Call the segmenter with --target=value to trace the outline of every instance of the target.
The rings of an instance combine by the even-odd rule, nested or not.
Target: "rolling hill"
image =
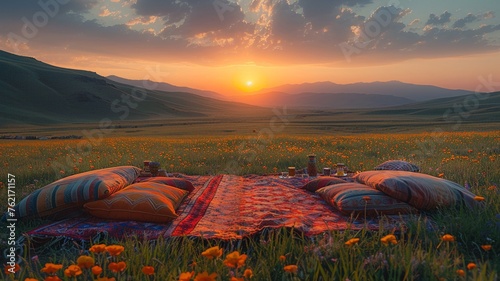
[[[0,126],[11,124],[48,124],[90,122],[95,122],[103,119],[120,120],[145,120],[181,117],[197,117],[233,115],[258,114],[259,108],[244,104],[222,101],[187,93],[152,91],[115,82],[98,75],[92,72],[55,67],[32,58],[19,56],[2,51],[0,51],[0,96],[2,100],[0,107]]]

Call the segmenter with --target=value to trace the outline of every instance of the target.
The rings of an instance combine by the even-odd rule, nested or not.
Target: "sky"
[[[341,84],[364,82],[397,80],[409,83],[433,85],[449,88],[474,90],[479,82],[477,77],[500,76],[500,6],[498,0],[279,0],[34,0],[25,1],[7,0],[0,3],[0,49],[20,55],[29,56],[56,66],[94,71],[103,76],[115,75],[131,79],[145,79],[236,95],[285,84],[295,84],[307,82],[330,81]]]

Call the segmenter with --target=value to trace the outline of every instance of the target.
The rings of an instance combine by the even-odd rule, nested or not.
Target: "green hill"
[[[93,72],[61,68],[49,65],[32,58],[23,57],[0,51],[0,94],[2,101],[0,105],[0,126],[14,124],[35,124],[39,125],[65,123],[95,122],[107,118],[114,120],[155,120],[169,118],[199,117],[233,115],[256,114],[262,109],[257,107],[238,103],[221,101],[187,93],[152,91],[118,83],[105,78]]]

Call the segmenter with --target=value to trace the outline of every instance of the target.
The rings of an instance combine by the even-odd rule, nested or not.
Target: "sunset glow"
[[[391,5],[384,1],[371,0],[339,1],[324,0],[316,1],[295,0],[285,1],[240,0],[218,0],[216,6],[210,1],[161,1],[140,0],[132,1],[76,0],[58,6],[56,14],[48,16],[46,24],[32,19],[34,15],[43,10],[36,1],[7,1],[0,11],[0,49],[17,54],[28,56],[58,66],[92,71],[104,76],[115,75],[131,79],[143,79],[147,77],[151,80],[215,91],[228,95],[246,93],[283,84],[326,81],[342,84],[348,83],[397,80],[417,84],[431,84],[443,87],[475,90],[478,77],[498,73],[497,67],[500,63],[500,26],[497,18],[500,8],[491,1],[444,0],[437,3],[430,0],[417,1],[403,0]],[[24,17],[32,24],[31,28],[23,22]]]

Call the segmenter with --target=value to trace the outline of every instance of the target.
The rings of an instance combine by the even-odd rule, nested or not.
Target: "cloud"
[[[121,13],[120,11],[116,11],[112,12],[105,6],[103,6],[102,8],[101,6],[101,11],[99,15],[101,17],[116,16],[120,14]]]
[[[434,14],[430,14],[428,21],[427,20],[426,25],[443,25],[446,23],[450,22],[451,15],[452,14],[447,11],[444,12],[444,13],[439,16],[437,16]]]
[[[128,26],[143,25],[147,25],[155,23],[157,21],[158,17],[154,16],[150,16],[146,17],[137,17],[133,19],[128,21],[126,24]]]

